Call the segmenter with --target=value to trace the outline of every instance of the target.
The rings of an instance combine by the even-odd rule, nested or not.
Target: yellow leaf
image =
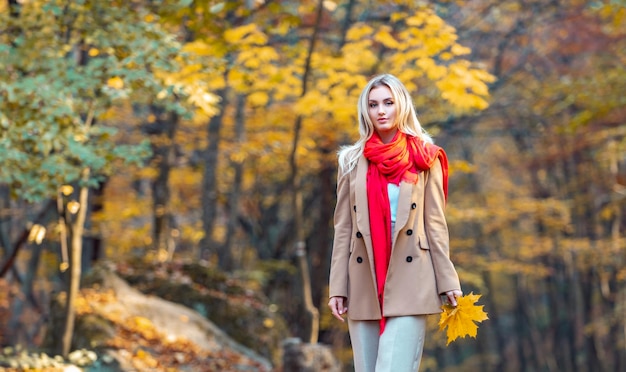
[[[59,269],[61,272],[65,272],[69,267],[69,263],[65,262],[63,262],[59,265]]]
[[[475,295],[473,293],[457,298],[457,306],[455,307],[447,304],[442,306],[443,311],[441,314],[439,322],[439,328],[442,332],[447,326],[447,345],[459,337],[469,336],[475,338],[477,334],[478,327],[477,322],[481,322],[488,319],[487,313],[483,311],[483,306],[478,306],[474,304],[482,295]]]
[[[259,92],[255,92],[250,94],[248,97],[248,101],[249,101],[251,105],[259,107],[264,106],[268,103],[269,99],[268,93],[260,91]]]
[[[398,21],[406,18],[407,16],[407,14],[403,12],[395,12],[390,15],[390,21],[393,23],[398,22]]]
[[[46,234],[46,228],[40,224],[36,224],[32,226],[32,227],[29,234],[28,239],[29,242],[36,242],[37,244],[41,244]]]
[[[155,327],[154,326],[151,320],[147,318],[139,316],[134,316],[131,320],[131,321],[136,328],[140,330],[151,330]]]
[[[424,22],[425,18],[425,14],[423,13],[418,13],[410,17],[406,18],[405,23],[406,21],[407,26],[418,27],[422,26]]]
[[[267,43],[267,36],[263,32],[259,30],[256,24],[253,23],[227,30],[224,33],[224,38],[229,44],[238,45],[247,45],[256,44],[261,45]]]
[[[388,29],[382,29],[377,32],[374,36],[374,40],[381,43],[383,45],[388,48],[393,49],[397,49],[400,45],[396,40],[389,32],[390,28],[386,28]]]
[[[353,41],[360,40],[367,36],[368,37],[370,36],[373,31],[372,27],[369,26],[363,23],[358,23],[351,27],[347,34],[347,40],[349,41]]]
[[[67,207],[68,211],[72,214],[76,214],[80,208],[80,203],[76,201],[72,200],[73,201],[68,202]]]
[[[90,48],[88,52],[88,54],[90,57],[94,57],[98,55],[99,54],[99,50],[96,48]]]
[[[107,85],[110,87],[114,89],[122,89],[124,86],[124,82],[120,77],[116,76],[109,79],[108,78]]]
[[[183,51],[193,53],[199,56],[211,56],[215,54],[214,46],[212,46],[202,41],[195,41],[184,44]]]
[[[471,53],[471,49],[460,45],[458,44],[454,44],[451,48],[451,53],[457,56]]]
[[[64,185],[60,187],[59,190],[63,195],[68,196],[72,194],[74,190],[72,186],[70,185]]]

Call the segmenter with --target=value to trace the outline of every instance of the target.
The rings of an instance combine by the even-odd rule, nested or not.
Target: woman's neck
[[[397,129],[393,129],[393,130],[382,132],[378,132],[378,134],[384,144],[387,144],[391,142],[395,136],[398,130]]]

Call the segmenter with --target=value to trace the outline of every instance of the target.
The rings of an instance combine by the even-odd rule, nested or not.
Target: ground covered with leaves
[[[65,293],[60,293],[51,304],[50,323],[45,341],[40,350],[23,350],[17,347],[7,347],[0,351],[0,371],[85,371],[89,372],[118,371],[267,371],[273,368],[269,359],[233,339],[217,325],[206,317],[206,309],[201,313],[181,304],[165,300],[161,297],[145,294],[130,285],[118,275],[115,267],[97,268],[85,281],[76,302],[76,324],[73,343],[74,352],[65,359],[48,351],[55,350],[64,309]],[[254,295],[248,292],[231,288],[222,292],[197,284],[178,271],[171,280],[167,290],[189,295],[189,290],[181,292],[173,283],[183,283],[200,294],[191,297],[208,309],[219,306],[204,297],[220,298],[221,311],[228,313],[229,303],[234,306],[229,312],[245,316],[238,307],[249,308],[270,314],[268,303],[253,299]],[[160,271],[146,267],[134,269],[125,267],[126,276],[132,272],[136,280],[144,283],[153,283],[147,287],[164,283],[153,274]],[[246,320],[247,327],[264,327],[269,330],[282,322],[266,317]],[[265,336],[261,334],[250,338],[258,341]],[[258,348],[264,350],[268,348],[267,343]],[[276,351],[272,349],[266,352],[270,355]],[[151,273],[148,280],[145,270]]]

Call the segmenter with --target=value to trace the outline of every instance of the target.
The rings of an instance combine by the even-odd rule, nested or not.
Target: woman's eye
[[[386,102],[387,107],[388,106],[393,105],[393,102],[391,101],[387,101],[389,102]]]
[[[373,108],[377,106],[378,105],[374,103],[370,103],[369,106],[371,108]]]

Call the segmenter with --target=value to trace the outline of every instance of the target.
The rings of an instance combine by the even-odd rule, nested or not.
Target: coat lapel
[[[364,156],[362,156],[357,164],[355,186],[355,192],[356,204],[359,208],[356,212],[357,219],[356,220],[359,231],[371,241],[370,236],[370,231],[369,210],[367,194],[367,178],[368,162]]]
[[[411,204],[413,188],[414,185],[410,183],[402,181],[400,184],[400,190],[398,198],[398,205],[396,213],[396,220],[395,227],[392,238],[392,252],[395,244],[399,231],[403,229],[407,223],[411,210]]]
[[[364,156],[361,156],[357,165],[355,181],[355,199],[357,207],[356,214],[356,224],[358,230],[363,236],[371,272],[371,276],[374,284],[374,288],[376,288],[376,282],[373,249],[371,235],[369,215],[369,209],[367,193],[367,173],[369,164],[367,160]]]

